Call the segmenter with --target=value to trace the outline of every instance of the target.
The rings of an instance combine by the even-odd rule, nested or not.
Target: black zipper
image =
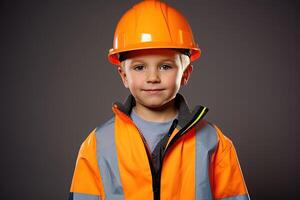
[[[136,128],[137,129],[140,136],[143,142],[144,146],[146,150],[148,160],[151,172],[152,178],[152,186],[154,194],[156,193],[155,190],[155,188],[158,189],[154,186],[156,186],[156,182],[159,180],[156,180],[156,174],[155,169],[153,164],[151,155],[149,146],[148,145],[145,139],[145,138],[137,126],[133,123],[133,124]],[[130,119],[131,121],[131,118]]]

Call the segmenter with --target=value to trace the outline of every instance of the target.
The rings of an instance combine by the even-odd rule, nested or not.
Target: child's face
[[[118,68],[125,87],[129,89],[131,93],[135,98],[137,104],[146,108],[160,108],[172,100],[176,95],[181,85],[186,84],[193,67],[190,64],[188,56],[182,54],[175,50],[169,49],[149,49],[147,50],[141,50],[129,52],[126,56],[126,60],[121,63],[121,67]]]

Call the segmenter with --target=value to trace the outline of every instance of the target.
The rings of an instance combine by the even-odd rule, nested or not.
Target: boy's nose
[[[159,73],[157,70],[149,70],[147,76],[147,83],[158,83],[160,82],[160,78]]]

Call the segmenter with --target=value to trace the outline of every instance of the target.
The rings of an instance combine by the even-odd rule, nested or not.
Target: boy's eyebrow
[[[142,60],[133,60],[129,62],[130,64],[137,63],[144,63],[144,61]]]
[[[172,59],[166,58],[168,59],[164,59],[158,62],[158,63],[169,62],[170,62],[174,64],[177,63]],[[144,61],[142,60],[140,60],[136,59],[138,60],[133,60],[129,62],[130,64],[139,63],[143,63],[144,65]]]
[[[160,64],[162,62],[166,62],[177,63],[172,59],[166,58],[168,59],[165,59],[161,61],[160,60]]]

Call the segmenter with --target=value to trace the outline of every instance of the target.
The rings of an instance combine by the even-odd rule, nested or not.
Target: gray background
[[[106,58],[108,49],[111,48],[114,30],[117,22],[123,13],[137,1],[93,1],[89,0],[81,1],[49,1],[1,1],[1,22],[0,26],[1,36],[1,142],[0,199],[40,199],[47,200],[67,198],[78,150],[81,143],[92,129],[112,116],[111,106],[114,101],[123,100],[129,92],[122,86],[115,67],[109,64]],[[190,0],[166,1],[181,11],[189,21],[193,29],[195,37],[203,52],[201,59],[194,63],[194,71],[188,86],[181,89],[191,107],[201,104],[211,108],[206,118],[219,126],[234,142],[252,199],[290,199],[299,193],[299,153],[297,147],[299,139],[297,128],[300,122],[299,117],[299,35],[299,5],[296,1],[272,0],[261,0],[197,1]]]

